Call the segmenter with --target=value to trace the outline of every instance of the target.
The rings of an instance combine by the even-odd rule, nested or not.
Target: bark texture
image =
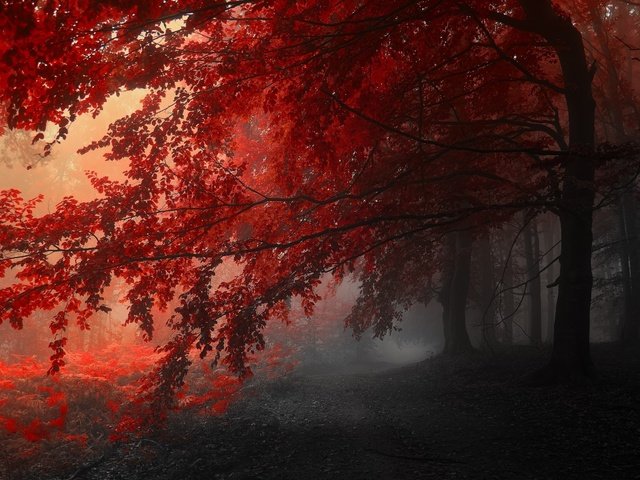
[[[542,342],[542,322],[541,285],[539,273],[540,268],[539,257],[539,241],[536,218],[530,220],[524,231],[523,239],[524,241],[529,297],[529,321],[530,323],[529,336],[531,344],[539,346]]]
[[[594,371],[590,353],[589,337],[592,284],[591,256],[592,242],[592,215],[594,196],[593,184],[595,167],[593,155],[594,147],[595,104],[592,92],[592,72],[587,62],[582,36],[570,19],[559,14],[549,0],[520,0],[531,29],[547,40],[555,50],[561,65],[564,83],[564,90],[569,120],[569,151],[564,160],[563,186],[560,210],[561,237],[562,241],[559,285],[554,328],[554,340],[550,364],[537,376],[540,382],[564,382],[578,380],[593,376]]]
[[[443,273],[443,284],[440,296],[440,301],[443,306],[443,320],[445,343],[443,354],[463,354],[473,350],[468,334],[466,324],[466,308],[470,281],[471,261],[471,250],[472,240],[469,232],[461,231],[451,234],[447,246],[447,256],[448,266]]]

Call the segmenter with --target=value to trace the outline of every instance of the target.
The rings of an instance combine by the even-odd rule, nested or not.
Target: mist
[[[640,101],[640,5],[633,1],[551,0],[364,2],[360,0],[108,2],[4,0],[0,7],[0,439],[0,480],[506,479],[628,479],[640,477]]]

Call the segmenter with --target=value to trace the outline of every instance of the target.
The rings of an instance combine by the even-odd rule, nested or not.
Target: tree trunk
[[[639,340],[640,302],[640,255],[638,251],[638,243],[636,219],[636,202],[631,192],[625,192],[618,204],[619,221],[621,233],[621,241],[619,251],[623,280],[624,309],[620,333],[622,342],[628,344],[637,344]],[[633,103],[630,98],[621,91],[619,70],[609,46],[609,39],[602,20],[603,8],[593,3],[590,7],[591,22],[598,44],[598,48],[604,60],[606,68],[605,99],[605,110],[609,118],[611,132],[607,139],[617,144],[625,142],[629,138],[626,132],[623,111],[623,105],[627,102]],[[623,15],[621,28],[630,27],[630,15]],[[627,77],[633,71],[629,70]],[[627,78],[628,83],[633,80]]]
[[[636,203],[632,193],[627,192],[619,201],[619,213],[621,232],[621,245],[619,250],[623,276],[624,310],[621,332],[621,340],[624,344],[631,345],[637,344],[640,340],[639,332],[640,326],[640,257],[638,249],[638,232],[636,218]]]
[[[445,244],[443,248],[444,252],[443,267],[441,282],[442,285],[437,299],[442,306],[442,313],[443,333],[445,344],[443,353],[446,353],[449,340],[452,336],[451,327],[450,299],[451,295],[451,283],[453,276],[455,265],[455,240],[453,235],[449,235],[445,240]]]
[[[627,217],[628,243],[629,243],[628,252],[631,274],[632,298],[632,309],[631,316],[633,332],[635,339],[632,343],[637,344],[640,340],[639,330],[640,326],[640,251],[639,234],[637,222],[637,203],[633,193],[629,191],[624,199],[626,205],[625,210]]]
[[[540,268],[539,261],[539,241],[537,229],[537,223],[534,217],[529,223],[524,230],[523,240],[524,240],[529,296],[529,316],[530,332],[529,330],[530,341],[532,345],[540,345],[542,342],[542,321],[541,298],[541,289],[539,272]]]
[[[554,285],[557,277],[556,268],[556,264],[554,263],[547,268],[546,282],[547,286],[546,305],[546,342],[551,343],[553,342],[554,317],[555,303]],[[543,231],[544,250],[546,251],[547,264],[555,259],[556,255],[555,241],[555,228],[554,217],[549,217],[547,222]]]
[[[549,365],[539,373],[534,381],[545,382],[565,382],[593,376],[594,372],[590,354],[589,336],[592,281],[591,260],[592,238],[592,212],[594,197],[593,183],[595,167],[593,155],[594,145],[595,104],[592,93],[592,73],[587,63],[581,34],[570,20],[556,11],[550,0],[520,0],[530,26],[553,46],[560,62],[564,81],[564,92],[569,120],[569,151],[564,159],[563,188],[560,209],[560,216],[562,247],[558,297],[557,301],[552,354]]]
[[[503,314],[504,318],[502,321],[504,329],[503,332],[503,341],[508,345],[512,345],[513,341],[513,316],[515,313],[515,307],[514,296],[512,290],[505,290],[503,293]],[[508,258],[508,253],[507,251],[506,262],[504,269],[503,289],[508,289],[512,287],[514,282],[513,263],[513,258]]]
[[[497,345],[496,327],[495,322],[496,312],[494,295],[495,293],[495,279],[491,249],[491,245],[489,231],[478,238],[477,243],[477,255],[480,273],[479,284],[480,309],[482,314],[482,347],[491,350]]]
[[[471,235],[467,232],[455,232],[451,237],[447,246],[447,261],[449,266],[443,273],[443,285],[440,296],[440,301],[443,306],[443,320],[445,343],[443,354],[462,354],[473,350],[466,327],[466,308],[470,278],[471,254]]]

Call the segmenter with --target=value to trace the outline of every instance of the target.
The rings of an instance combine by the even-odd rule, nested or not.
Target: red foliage
[[[140,398],[153,394],[160,402],[184,386],[195,349],[242,377],[252,374],[247,362],[266,347],[263,328],[272,321],[289,321],[287,303],[295,299],[308,317],[320,298],[316,290],[327,272],[339,281],[351,274],[361,283],[361,295],[349,319],[357,333],[372,325],[382,336],[411,302],[428,300],[427,286],[439,270],[442,236],[460,228],[474,230],[499,223],[522,208],[540,210],[558,207],[568,149],[564,77],[552,42],[542,42],[545,32],[533,28],[528,12],[543,10],[570,27],[566,14],[556,15],[561,2],[507,0],[490,4],[474,0],[362,2],[358,0],[203,2],[199,0],[77,2],[8,0],[0,13],[0,26],[6,34],[0,41],[0,113],[8,126],[41,131],[54,124],[60,141],[80,113],[98,114],[109,95],[145,87],[147,94],[139,109],[111,124],[106,135],[81,151],[105,149],[105,159],[128,163],[123,181],[88,174],[99,198],[84,203],[66,196],[50,214],[34,215],[39,199],[24,200],[16,190],[0,191],[0,274],[15,271],[15,281],[0,290],[0,320],[17,328],[36,311],[50,312],[51,350],[50,373],[56,373],[67,363],[65,342],[70,329],[90,329],[93,316],[110,308],[105,294],[117,278],[124,285],[121,299],[129,307],[125,322],[138,325],[147,341],[155,334],[154,320],[163,312],[172,335],[158,350],[156,371],[146,378]],[[185,395],[181,401],[199,404],[206,399]],[[113,365],[104,378],[126,374]]]
[[[25,439],[31,442],[36,442],[45,439],[49,438],[50,433],[40,419],[34,419],[27,425],[19,429],[21,433]]]
[[[16,421],[16,420],[9,418],[0,418],[1,421],[2,419],[4,429],[8,432],[11,433],[16,433],[18,430],[18,425]]]
[[[0,380],[0,389],[12,390],[15,389],[15,383],[11,380]]]
[[[238,395],[242,384],[238,378],[219,368],[214,370],[205,362],[192,358],[200,367],[193,371],[172,404],[159,405],[146,391],[146,377],[158,360],[158,355],[150,346],[130,345],[112,345],[101,350],[91,352],[67,353],[67,365],[63,372],[53,378],[44,375],[47,368],[46,362],[38,362],[31,358],[19,358],[11,363],[0,363],[0,373],[5,379],[5,387],[0,395],[0,439],[14,439],[13,448],[7,448],[8,453],[16,447],[16,454],[37,453],[38,449],[30,449],[15,440],[20,439],[28,443],[36,443],[45,440],[52,442],[72,442],[82,446],[98,437],[104,436],[112,441],[120,441],[146,432],[148,428],[162,423],[172,409],[191,410],[205,414],[223,414]],[[276,368],[276,350],[264,352],[270,357],[267,373]],[[197,352],[192,352],[191,357],[197,357]]]
[[[100,411],[100,404],[106,402],[119,402],[126,405],[128,395],[135,395],[135,384],[127,384],[136,373],[125,363],[133,356],[145,355],[149,359],[146,366],[148,370],[153,361],[151,348],[141,349],[129,347],[112,347],[91,355],[68,353],[69,367],[62,376],[53,380],[45,377],[46,364],[38,362],[31,358],[24,358],[12,363],[0,363],[0,373],[11,382],[12,388],[5,391],[0,408],[6,432],[19,435],[29,442],[35,442],[45,439],[53,439],[86,443],[88,437],[82,430],[90,426],[77,424],[77,416],[86,408],[91,409],[96,421],[106,421],[104,412]],[[85,363],[89,358],[91,363]],[[103,428],[109,428],[107,423]],[[70,415],[72,420],[69,426]]]

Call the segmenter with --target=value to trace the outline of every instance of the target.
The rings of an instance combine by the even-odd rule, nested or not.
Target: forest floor
[[[522,384],[523,374],[540,366],[543,352],[522,346],[496,355],[478,354],[463,358],[436,358],[396,369],[383,365],[353,365],[349,371],[338,371],[328,368],[302,369],[278,380],[248,383],[243,395],[224,416],[207,418],[196,415],[177,415],[162,432],[128,443],[116,444],[102,451],[90,451],[71,468],[55,464],[55,452],[40,463],[16,469],[10,480],[41,479],[139,480],[240,479],[496,479],[623,479],[640,478],[640,351],[621,351],[611,345],[594,345],[593,354],[600,376],[593,384],[571,387],[529,387]]]

